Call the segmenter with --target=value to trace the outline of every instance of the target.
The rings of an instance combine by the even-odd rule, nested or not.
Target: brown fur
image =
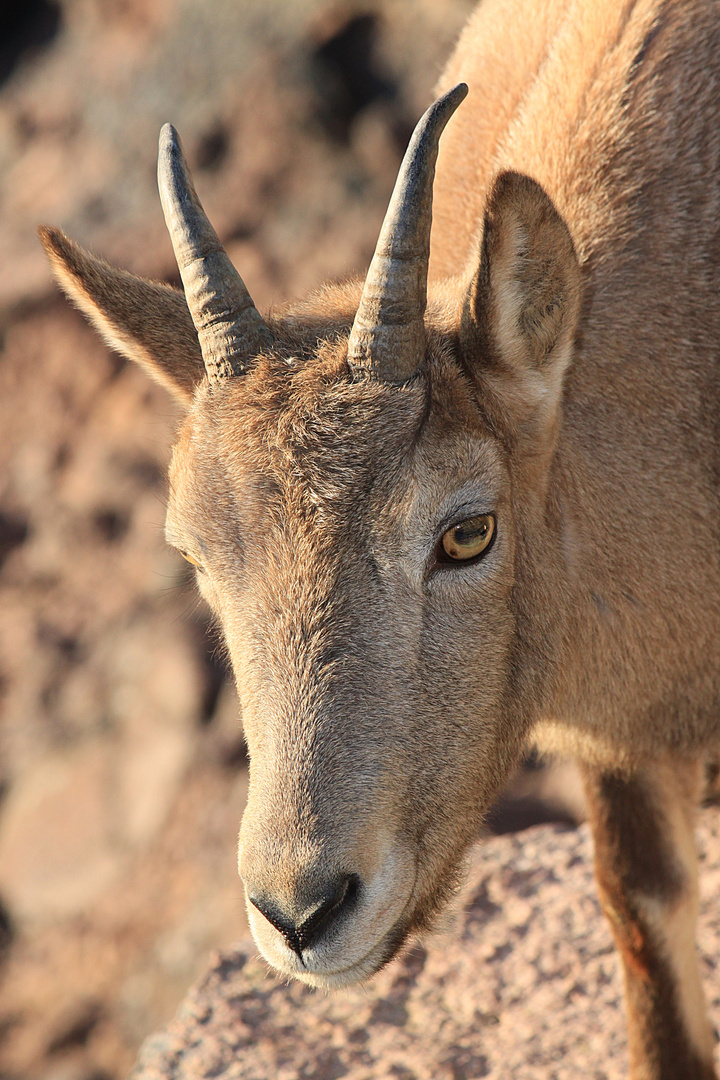
[[[172,462],[168,538],[200,563],[199,585],[223,626],[236,675],[251,758],[250,797],[240,836],[240,868],[252,895],[300,926],[329,882],[354,874],[361,888],[316,944],[298,958],[277,930],[250,907],[253,929],[264,954],[282,971],[331,987],[367,976],[390,958],[411,930],[427,926],[453,889],[476,826],[529,738],[576,755],[602,779],[592,786],[600,885],[626,961],[634,1078],[712,1077],[705,1023],[689,1021],[699,985],[692,946],[694,879],[684,793],[665,780],[669,762],[698,759],[720,735],[719,268],[720,172],[720,6],[710,0],[639,0],[624,2],[485,0],[472,19],[441,82],[444,88],[463,76],[472,92],[449,125],[438,159],[426,355],[417,377],[399,387],[350,376],[345,350],[362,285],[331,286],[270,320],[276,346],[248,375],[216,388],[201,380],[197,344],[177,293],[109,269],[53,232],[45,236],[59,281],[118,348],[146,365],[190,405]],[[481,561],[449,567],[441,558],[440,537],[456,521],[489,513],[497,518],[496,540]],[[676,810],[660,811],[659,789]]]
[[[712,1063],[712,1036],[706,1017],[699,969],[693,943],[698,903],[693,828],[701,776],[697,763],[667,758],[630,775],[586,769],[586,788],[595,841],[597,876],[600,896],[624,964],[627,1005],[630,1016],[630,1051],[634,1077],[710,1079],[716,1075]]]

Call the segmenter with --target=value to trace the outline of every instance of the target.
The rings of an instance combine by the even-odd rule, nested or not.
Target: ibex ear
[[[563,377],[570,360],[580,311],[581,277],[578,261],[568,228],[542,187],[529,177],[507,171],[497,177],[487,201],[479,267],[468,292],[463,310],[461,336],[469,364],[480,362],[500,393],[505,390],[529,420],[528,405],[538,421],[553,422],[560,398]]]
[[[190,401],[195,387],[206,374],[197,334],[183,293],[166,285],[150,281],[109,265],[85,251],[57,229],[41,226],[38,233],[58,282],[70,298],[89,319],[113,348],[142,366],[186,405]]]

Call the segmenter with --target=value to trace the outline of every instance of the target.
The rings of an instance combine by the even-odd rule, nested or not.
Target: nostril
[[[342,911],[348,910],[357,897],[360,885],[358,875],[343,875],[330,885],[313,905],[305,908],[300,917],[296,920],[287,915],[276,905],[264,897],[249,896],[249,900],[274,928],[280,932],[292,950],[302,961],[302,952],[310,946]]]
[[[359,880],[356,875],[346,875],[341,878],[330,888],[316,908],[307,915],[296,931],[301,950],[306,949],[318,937],[320,933],[341,910],[349,907],[356,896],[359,886]]]
[[[265,918],[286,940],[288,944],[302,961],[300,944],[298,940],[294,921],[286,916],[276,905],[262,897],[257,897],[249,894],[248,898],[252,904]]]

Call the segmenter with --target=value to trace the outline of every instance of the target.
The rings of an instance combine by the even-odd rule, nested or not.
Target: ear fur
[[[206,375],[197,334],[183,293],[164,284],[150,281],[109,265],[81,248],[59,230],[40,225],[38,233],[59,284],[69,297],[97,328],[111,347],[142,366],[186,405],[191,399],[195,387]]]
[[[478,363],[507,383],[515,398],[519,390],[527,404],[534,403],[551,421],[559,404],[563,377],[569,363],[580,311],[581,293],[581,272],[569,230],[542,187],[529,177],[507,171],[498,176],[490,192],[486,206],[480,264],[466,296],[462,317],[461,336],[465,354],[472,366]]]

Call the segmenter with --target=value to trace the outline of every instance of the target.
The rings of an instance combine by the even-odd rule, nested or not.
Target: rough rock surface
[[[173,1023],[145,1042],[131,1080],[300,1080],[389,1080],[511,1080],[620,1080],[627,1075],[627,1055],[622,1006],[622,979],[608,928],[600,912],[592,881],[592,847],[587,826],[575,831],[555,824],[491,840],[476,848],[456,925],[392,962],[368,987],[328,997],[297,984],[285,985],[270,974],[250,943],[217,957],[206,977],[190,992]],[[699,833],[702,907],[699,939],[712,1018],[720,1020],[720,911],[716,902],[720,880],[720,816],[715,809],[703,812]]]

